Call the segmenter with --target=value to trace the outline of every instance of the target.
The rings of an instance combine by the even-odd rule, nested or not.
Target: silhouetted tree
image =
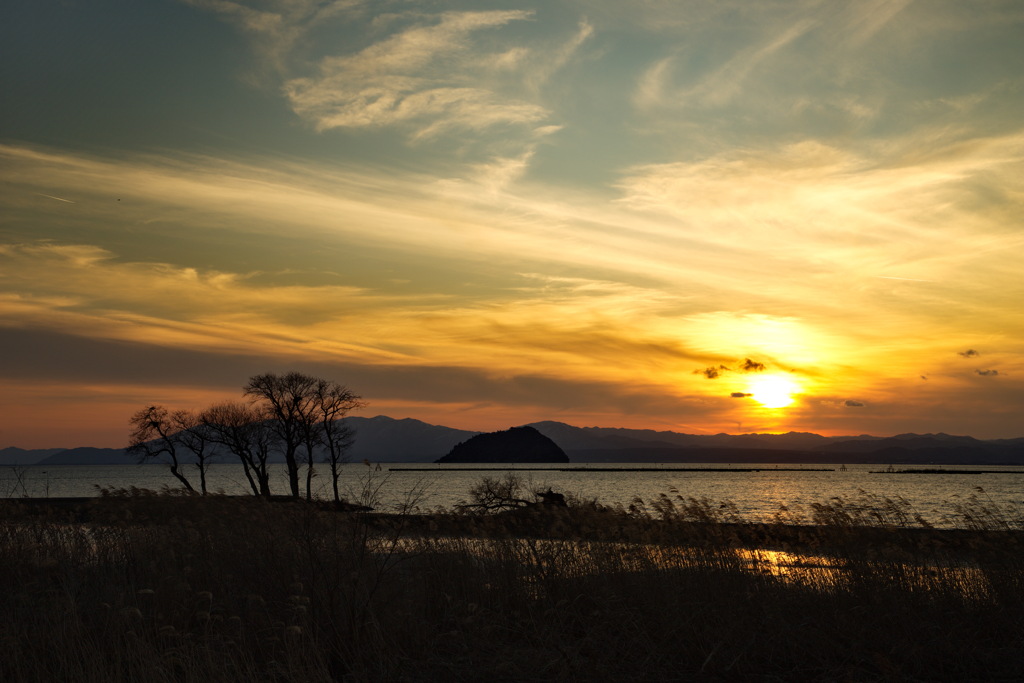
[[[244,393],[265,408],[270,418],[269,424],[277,439],[285,457],[291,497],[299,498],[298,451],[303,446],[307,447],[306,459],[310,466],[307,476],[307,497],[311,497],[310,487],[312,474],[313,453],[309,450],[312,440],[313,428],[319,420],[316,405],[316,392],[317,378],[297,372],[293,372],[283,375],[270,373],[253,376],[244,388]]]
[[[225,402],[207,408],[199,417],[206,429],[206,434],[211,441],[226,448],[242,463],[244,473],[254,495],[269,497],[271,493],[269,482],[268,459],[276,441],[275,436],[269,425],[266,413],[251,405],[233,402]]]
[[[305,478],[305,495],[307,500],[312,500],[312,480],[315,475],[315,456],[323,442],[323,430],[319,418],[319,411],[316,403],[315,388],[314,389],[314,401],[311,405],[311,411],[307,418],[300,422],[299,429],[305,454],[304,458],[306,467]],[[317,380],[318,383],[324,380]]]
[[[171,472],[189,492],[196,490],[182,470],[181,457],[188,451],[198,467],[201,493],[207,493],[206,473],[216,445],[226,449],[242,462],[244,473],[255,495],[270,496],[268,463],[271,452],[280,450],[285,459],[291,497],[299,498],[299,459],[307,466],[305,491],[307,500],[312,498],[312,480],[320,448],[326,451],[325,459],[330,465],[334,498],[339,502],[338,479],[346,451],[353,441],[353,431],[341,421],[350,410],[364,405],[360,398],[341,384],[296,372],[281,375],[269,373],[251,377],[242,391],[253,400],[248,404],[229,402],[214,405],[198,414],[183,409],[172,413],[162,406],[151,406],[137,412],[130,420],[132,430],[127,451],[142,461],[159,458],[168,462]]]
[[[130,419],[132,430],[126,452],[138,458],[139,462],[160,459],[163,455],[168,462],[171,474],[177,478],[189,492],[196,492],[192,484],[180,469],[179,450],[182,446],[176,436],[176,428],[171,415],[167,409],[161,406],[150,406],[135,413]]]
[[[479,484],[470,489],[470,502],[462,501],[456,507],[461,510],[468,511],[475,510],[487,512],[511,509],[529,506],[534,502],[523,497],[528,495],[526,483],[518,473],[509,472],[502,478],[484,477]]]
[[[326,455],[330,468],[334,501],[340,502],[338,483],[340,473],[340,465],[348,460],[345,455],[354,440],[354,431],[341,420],[351,411],[365,405],[360,397],[341,384],[324,380],[319,380],[316,387],[316,405],[320,420],[321,440],[326,449]]]
[[[199,471],[200,483],[200,490],[203,496],[207,494],[207,475],[208,467],[213,457],[210,447],[212,443],[208,437],[208,431],[198,415],[194,411],[184,410],[178,410],[171,414],[171,424],[174,431],[172,438],[183,448],[192,454],[195,459],[195,465]]]

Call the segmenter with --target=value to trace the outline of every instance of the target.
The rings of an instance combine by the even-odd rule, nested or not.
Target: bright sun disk
[[[781,408],[791,405],[795,400],[793,394],[798,393],[799,387],[794,381],[786,377],[766,375],[754,378],[750,381],[748,391],[753,399],[766,408]]]

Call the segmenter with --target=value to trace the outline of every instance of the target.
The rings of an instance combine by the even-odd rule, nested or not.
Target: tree
[[[187,490],[194,493],[195,489],[189,480],[180,470],[179,453],[180,442],[176,437],[175,422],[166,407],[153,405],[138,411],[129,419],[132,430],[126,453],[138,457],[139,461],[158,459],[163,455],[168,459],[171,474],[177,478]]]
[[[270,373],[253,376],[243,389],[245,394],[263,406],[272,419],[269,424],[277,439],[285,457],[291,497],[299,498],[298,450],[304,445],[307,450],[306,456],[309,467],[307,474],[307,498],[311,496],[311,487],[313,452],[309,449],[314,445],[312,440],[313,427],[318,421],[318,412],[316,406],[316,394],[317,378],[297,372],[293,372],[283,375]]]
[[[316,387],[316,406],[320,418],[321,440],[327,451],[326,455],[330,468],[334,501],[340,502],[338,484],[341,464],[346,461],[345,453],[354,440],[354,431],[341,420],[351,411],[365,405],[361,398],[346,387],[335,382],[319,380]]]
[[[492,512],[528,508],[549,510],[568,507],[568,503],[564,494],[553,491],[550,487],[546,491],[529,489],[525,480],[518,473],[509,472],[502,478],[484,477],[479,484],[470,489],[470,502],[462,501],[455,508],[465,512]],[[533,500],[526,498],[530,494]]]
[[[272,451],[279,450],[285,458],[291,497],[299,498],[299,462],[302,454],[306,467],[306,498],[311,500],[315,461],[322,447],[326,449],[326,461],[330,464],[335,501],[340,501],[338,488],[339,468],[353,439],[353,432],[341,421],[349,410],[365,405],[358,396],[338,383],[296,372],[281,375],[269,373],[252,377],[242,390],[252,401],[248,404],[228,402],[212,406],[199,414],[184,409],[171,413],[164,407],[154,405],[139,411],[131,418],[132,433],[127,451],[143,460],[161,458],[169,462],[171,472],[188,491],[195,492],[194,487],[182,470],[181,458],[185,452],[190,453],[199,471],[200,487],[203,494],[207,493],[206,472],[216,446],[227,448],[242,464],[245,475],[255,495],[270,496],[268,461]]]
[[[254,495],[269,497],[271,493],[269,481],[268,460],[275,443],[275,437],[268,424],[267,415],[254,406],[233,402],[226,402],[209,407],[199,417],[205,427],[209,440],[226,448],[242,463],[244,473]]]
[[[182,447],[193,455],[195,459],[195,465],[199,471],[200,485],[200,490],[203,496],[207,494],[207,475],[208,467],[214,456],[210,449],[211,441],[208,437],[208,432],[199,415],[192,411],[186,410],[178,410],[171,414],[171,424],[174,431],[172,438]]]
[[[530,506],[534,502],[523,497],[528,495],[526,483],[519,474],[510,471],[502,478],[484,477],[481,482],[470,490],[470,502],[461,502],[455,507],[465,511],[476,510],[488,512],[512,509]]]

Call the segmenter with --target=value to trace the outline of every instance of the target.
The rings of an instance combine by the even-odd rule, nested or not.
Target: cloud
[[[853,400],[846,400],[844,404],[847,407],[864,407],[865,403],[859,401]]]
[[[1000,374],[998,370],[994,369],[976,369],[974,372],[980,376],[997,376]]]
[[[701,105],[718,107],[728,104],[735,96],[743,91],[745,81],[757,70],[759,66],[773,55],[809,31],[816,24],[814,20],[802,19],[787,27],[776,35],[770,36],[766,42],[742,50],[717,70],[710,74],[695,86],[680,93],[679,98],[680,103],[695,101]]]
[[[1009,9],[1013,2],[990,3],[983,12],[969,10],[961,3],[915,3],[911,0],[861,0],[845,3],[799,2],[737,2],[632,3],[613,20],[604,21],[594,12],[599,30],[606,24],[643,24],[644,35],[655,47],[665,45],[660,54],[656,51],[631,95],[646,123],[670,130],[699,131],[699,139],[737,132],[739,127],[755,138],[786,128],[795,136],[809,126],[823,126],[842,138],[858,132],[868,138],[881,132],[873,123],[893,117],[903,126],[919,126],[923,117],[911,113],[933,94],[935,100],[949,99],[960,90],[957,76],[928,82],[904,59],[907,54],[931,55],[936,61],[949,52],[951,33],[956,35],[956,45],[976,62],[977,86],[1010,81],[997,63],[1017,56],[1015,52],[1000,54],[1009,41],[993,40],[992,51],[973,50],[963,38],[976,31],[989,33],[998,16],[1004,21],[1004,36],[1020,26],[1020,13]],[[904,63],[904,68],[893,72],[891,63]],[[672,40],[657,40],[668,33]]]
[[[529,158],[534,140],[564,126],[545,123],[552,115],[544,101],[549,91],[564,92],[560,84],[551,85],[557,74],[571,65],[596,30],[586,18],[579,19],[571,29],[561,22],[535,21],[535,10],[451,11],[429,13],[425,8],[355,0],[261,2],[257,0],[182,0],[218,16],[250,36],[259,63],[270,66],[257,76],[260,86],[277,89],[295,113],[318,131],[394,128],[410,143],[428,142],[445,135],[458,135],[458,148],[446,148],[464,160],[471,148],[482,147],[482,155],[511,160]],[[501,29],[519,22],[531,22],[529,30]]]
[[[76,384],[94,384],[188,386],[210,389],[227,386],[241,386],[248,376],[268,370],[279,371],[293,367],[325,377],[336,377],[361,390],[396,399],[448,402],[485,401],[499,394],[507,404],[524,405],[546,402],[550,405],[567,404],[612,406],[617,397],[631,396],[632,401],[638,401],[643,392],[613,382],[568,380],[530,373],[499,378],[482,369],[446,365],[420,366],[402,363],[382,366],[363,363],[357,358],[307,358],[283,356],[266,347],[249,354],[223,353],[217,350],[201,350],[117,340],[89,339],[56,331],[22,330],[4,330],[13,354],[0,356],[0,378]],[[659,399],[650,396],[643,403],[653,406]]]
[[[458,367],[495,379],[537,374],[555,381],[586,382],[592,378],[626,387],[646,387],[656,396],[679,383],[664,368],[702,357],[672,334],[641,323],[669,300],[659,292],[608,280],[520,275],[518,291],[503,293],[498,301],[419,290],[398,294],[340,284],[279,284],[276,277],[129,260],[112,251],[94,246],[40,242],[0,245],[0,327],[14,329],[60,332],[86,339],[178,349],[213,355],[270,356],[304,362],[361,363],[368,366]]]
[[[579,22],[576,33],[567,41],[543,55],[543,61],[533,61],[525,75],[526,84],[533,92],[538,93],[543,86],[548,83],[554,74],[565,67],[582,46],[594,33],[594,26],[585,19]]]
[[[710,366],[702,370],[695,370],[693,374],[702,374],[707,379],[716,379],[720,376],[722,372],[727,372],[731,370],[728,367],[720,364],[718,367]]]
[[[473,181],[486,194],[492,196],[501,192],[523,176],[535,151],[533,147],[516,157],[497,157],[486,163],[473,165]]]
[[[483,12],[451,12],[440,15],[435,24],[410,28],[371,45],[352,55],[326,57],[321,61],[316,75],[288,80],[282,88],[295,113],[312,122],[317,129],[379,127],[400,124],[412,127],[414,139],[426,139],[455,129],[479,131],[496,126],[537,124],[550,114],[543,106],[498,93],[491,84],[488,68],[492,63],[508,64],[507,53],[488,53],[474,37],[477,32],[532,18],[532,13],[525,11],[487,11]]]
[[[813,29],[818,22],[814,19],[806,18],[797,20],[783,28],[772,24],[766,29],[759,29],[757,35],[751,36],[746,46],[737,49],[731,57],[715,69],[699,74],[696,83],[689,86],[675,86],[674,81],[677,62],[683,61],[678,47],[672,47],[673,54],[654,61],[641,76],[632,94],[633,105],[642,110],[648,110],[660,107],[669,107],[675,109],[694,107],[722,108],[746,91],[746,81],[768,63],[774,55]],[[694,42],[699,41],[701,36],[693,36]],[[718,50],[709,50],[709,54],[715,54]]]
[[[845,22],[843,38],[853,45],[859,46],[868,41],[889,23],[905,8],[914,0],[870,0],[862,3],[849,3],[845,8]]]
[[[834,276],[858,283],[846,296],[867,288],[859,284],[869,277],[906,299],[906,290],[893,290],[897,281],[877,276],[929,280],[958,287],[958,291],[940,286],[913,296],[963,298],[966,287],[994,291],[1017,276],[1006,254],[1021,247],[1021,236],[1005,228],[1023,205],[1015,181],[1024,170],[1024,133],[962,141],[947,130],[933,130],[858,149],[811,139],[773,147],[740,146],[699,159],[633,166],[618,183],[621,204],[640,213],[674,219],[689,238],[709,252],[714,246],[744,257],[744,261],[778,271],[800,269],[802,276],[816,277],[830,267]],[[987,278],[974,282],[965,274],[984,265]],[[967,242],[980,248],[965,250],[958,247]]]
[[[310,32],[332,17],[357,10],[364,0],[334,0],[328,3],[322,3],[315,0],[289,0],[285,2],[264,3],[241,0],[182,0],[187,4],[217,15],[251,37],[260,69],[276,75],[286,74],[291,65],[296,46],[306,43]]]
[[[981,355],[977,350],[971,349],[962,352],[958,352],[958,356],[959,355],[965,358],[970,358],[977,357]]]
[[[677,205],[682,221],[610,204],[598,194],[520,184],[516,195],[483,196],[478,186],[442,196],[434,177],[398,171],[383,172],[269,158],[236,161],[180,155],[103,158],[4,148],[3,195],[16,213],[31,203],[48,212],[24,230],[56,235],[66,221],[90,211],[93,223],[121,230],[107,245],[78,243],[71,228],[47,245],[28,242],[0,270],[7,291],[23,294],[9,304],[17,323],[98,335],[199,348],[236,348],[243,341],[282,352],[340,358],[372,364],[417,363],[439,367],[471,367],[507,379],[532,368],[537,374],[577,378],[603,376],[627,383],[631,375],[672,395],[722,396],[720,382],[704,382],[692,369],[727,361],[734,370],[744,358],[776,368],[795,365],[820,369],[821,378],[842,376],[846,390],[880,404],[868,384],[905,375],[924,356],[948,354],[955,311],[977,311],[971,334],[996,339],[983,307],[1000,296],[978,297],[981,287],[997,290],[1013,249],[998,248],[984,257],[986,278],[943,277],[952,284],[903,301],[887,289],[883,300],[856,270],[873,271],[910,252],[888,252],[889,242],[818,222],[834,216],[824,204],[805,218],[815,226],[798,228],[796,217],[757,211],[742,202],[719,208],[707,196],[734,178],[738,187],[798,178],[810,198],[814,179],[798,169],[805,160],[818,158],[821,174],[840,173],[848,157],[839,150],[808,147],[781,159],[738,154],[743,161],[701,193],[699,183]],[[333,254],[317,286],[290,288],[239,265],[220,265],[220,258],[276,235],[286,235],[304,259]],[[350,278],[343,270],[368,259],[413,282],[421,297],[380,297],[364,273]],[[514,154],[492,167],[495,188],[522,173]],[[967,250],[949,243],[930,268],[952,269]],[[990,228],[972,236],[970,244],[986,249],[1006,244]],[[262,253],[249,268],[268,272],[285,254]],[[74,206],[17,191],[45,189],[80,202]],[[932,242],[906,241],[913,254],[951,236],[938,229]],[[834,249],[854,244],[852,264],[841,264]],[[862,169],[853,164],[844,182],[856,190]],[[175,262],[166,251],[177,243],[191,248]],[[523,270],[541,274],[526,286],[512,275]],[[359,348],[337,349],[338,340],[359,340]],[[709,218],[716,228],[703,235],[702,219]],[[772,201],[767,183],[759,200]],[[119,245],[138,242],[131,254]],[[973,343],[961,336],[954,349]],[[87,233],[102,241],[107,232]]]
[[[749,358],[746,358],[740,367],[743,372],[761,372],[766,369],[766,365],[762,362],[754,361]]]
[[[74,204],[78,202],[58,197],[51,195],[46,194],[37,192],[36,195],[62,202]]]
[[[703,369],[695,370],[692,373],[702,375],[707,379],[717,379],[724,373],[733,371],[730,367],[723,365],[716,366],[710,366]],[[753,372],[762,372],[767,368],[766,364],[746,358],[745,358],[738,371],[746,373]]]
[[[707,379],[718,379],[723,373],[732,372],[732,369],[724,365],[718,366],[710,366],[703,369],[695,370],[692,373],[702,375]],[[746,358],[745,358],[738,371],[746,373],[753,372],[762,372],[767,368],[766,364]]]
[[[738,392],[732,392],[730,395],[731,398],[744,398],[749,397],[754,395],[750,393]]]

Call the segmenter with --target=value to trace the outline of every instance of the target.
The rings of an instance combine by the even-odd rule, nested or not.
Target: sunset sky
[[[130,413],[150,403],[196,409],[232,397],[253,373],[299,370],[343,382],[370,402],[358,415],[408,417],[464,429],[491,430],[550,418],[576,425],[665,429],[692,433],[810,431],[831,435],[942,432],[992,438],[1024,436],[1024,4],[1017,0],[725,0],[575,0],[446,2],[442,0],[13,0],[0,8],[0,447],[124,446]]]

